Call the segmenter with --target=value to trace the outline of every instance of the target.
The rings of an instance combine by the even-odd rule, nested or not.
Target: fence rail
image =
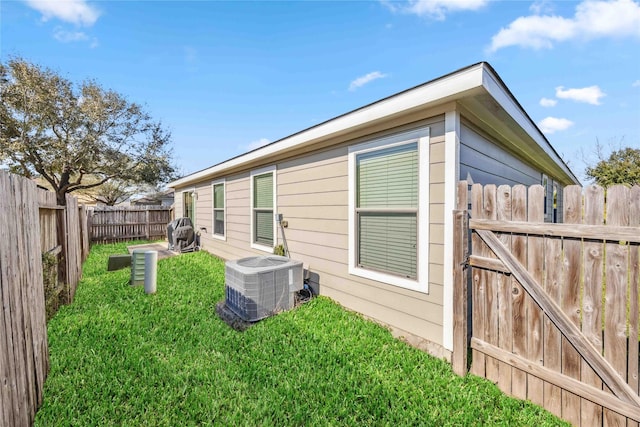
[[[492,380],[506,393],[534,402],[575,425],[624,425],[637,427],[640,421],[639,372],[639,328],[638,289],[640,282],[640,187],[615,186],[605,191],[598,187],[566,187],[563,192],[563,224],[544,224],[544,189],[540,187],[474,185],[469,193],[465,182],[459,185],[458,211],[453,214],[456,231],[455,271],[454,368],[459,374],[466,372],[468,347],[472,350],[471,373]],[[472,308],[465,317],[468,302]]]
[[[96,207],[89,211],[89,226],[91,234],[91,241],[103,243],[141,239],[150,240],[166,238],[166,228],[171,219],[172,212],[170,207],[150,206],[137,206],[135,207]]]

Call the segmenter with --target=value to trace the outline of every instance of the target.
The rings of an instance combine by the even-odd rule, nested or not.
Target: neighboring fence
[[[639,329],[638,289],[640,282],[640,187],[615,186],[605,191],[597,187],[566,187],[563,196],[563,224],[544,224],[544,191],[542,187],[473,186],[469,195],[465,181],[458,187],[459,203],[453,219],[456,229],[454,260],[454,369],[460,374],[466,372],[468,342],[472,351],[471,373],[491,380],[505,392],[519,398],[528,399],[576,425],[618,425],[637,426],[640,421],[639,372]],[[470,200],[470,220],[466,211]]]
[[[55,312],[60,304],[72,302],[81,274],[81,263],[88,256],[89,244],[86,222],[86,210],[78,205],[75,197],[67,196],[67,206],[57,206],[55,194],[37,188],[35,183],[28,179],[0,171],[0,284],[0,426],[31,426],[37,410],[42,403],[44,383],[49,367],[46,319]]]
[[[166,238],[167,226],[171,219],[171,208],[163,206],[145,206],[123,207],[96,207],[89,211],[89,224],[92,243],[98,243],[115,242],[140,239],[151,240]]]

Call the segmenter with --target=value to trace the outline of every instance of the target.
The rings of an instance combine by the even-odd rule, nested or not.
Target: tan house
[[[202,229],[202,247],[225,260],[270,253],[283,239],[274,215],[281,214],[287,225],[284,231],[291,257],[302,261],[311,274],[311,285],[320,293],[389,327],[397,335],[435,355],[449,359],[452,351],[452,249],[452,214],[456,201],[456,183],[462,178],[485,184],[546,184],[549,194],[560,193],[563,186],[579,182],[489,64],[475,64],[337,117],[260,148],[171,182],[170,187],[175,189],[176,216],[191,216],[197,229]],[[548,219],[553,221],[553,197],[548,197]]]

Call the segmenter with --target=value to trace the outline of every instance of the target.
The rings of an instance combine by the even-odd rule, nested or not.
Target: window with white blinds
[[[274,172],[261,173],[252,177],[253,190],[252,201],[253,243],[273,248],[274,242]]]
[[[356,241],[356,267],[388,273],[410,279],[416,279],[418,271],[418,241],[419,169],[418,142],[371,151],[356,155]]]
[[[213,184],[213,232],[214,236],[219,237],[225,237],[225,182]]]

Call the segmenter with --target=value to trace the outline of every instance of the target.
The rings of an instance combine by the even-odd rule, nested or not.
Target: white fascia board
[[[565,174],[578,184],[579,182],[573,173],[553,148],[546,138],[514,99],[505,86],[493,72],[485,66],[483,66],[483,85],[485,89],[494,99],[518,124],[555,163],[559,165]]]
[[[197,181],[222,174],[226,170],[244,165],[285,151],[310,145],[338,134],[367,125],[371,125],[388,117],[419,108],[424,108],[450,101],[460,96],[466,92],[483,86],[483,63],[471,67],[414,88],[361,108],[280,140],[269,145],[169,183],[167,187],[176,188]]]

